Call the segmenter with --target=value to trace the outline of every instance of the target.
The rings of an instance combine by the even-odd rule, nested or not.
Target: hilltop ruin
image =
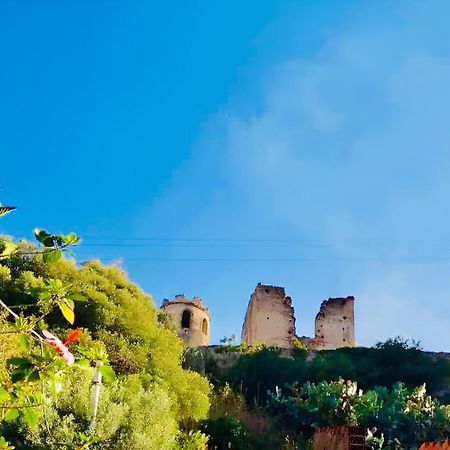
[[[354,314],[354,297],[330,298],[322,302],[315,320],[315,337],[296,336],[295,321],[295,315],[291,298],[287,296],[283,287],[259,284],[251,296],[246,313],[242,330],[242,342],[250,346],[261,344],[283,348],[294,348],[296,339],[312,350],[328,350],[346,347],[355,347]],[[204,307],[199,297],[195,297],[191,300],[182,295],[178,295],[172,300],[164,300],[161,308],[167,315],[177,331],[179,337],[185,340],[189,347],[204,347],[209,345],[210,319],[208,309]]]

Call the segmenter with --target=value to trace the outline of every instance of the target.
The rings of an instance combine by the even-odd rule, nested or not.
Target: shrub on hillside
[[[184,346],[172,331],[164,326],[150,298],[126,278],[126,274],[117,267],[103,265],[94,261],[78,267],[73,262],[63,259],[51,265],[43,263],[41,255],[17,255],[0,261],[0,298],[17,311],[30,315],[39,311],[36,293],[49,280],[60,280],[77,300],[75,310],[75,326],[83,328],[83,339],[104,346],[117,376],[116,382],[102,386],[99,412],[95,434],[100,441],[94,443],[95,448],[171,449],[176,445],[180,425],[187,424],[203,419],[208,415],[210,390],[208,381],[198,374],[182,368],[181,363]],[[69,444],[83,438],[90,420],[90,403],[93,369],[76,366],[66,374],[58,400],[45,406],[45,419],[32,428],[21,423],[0,425],[0,433],[12,437],[17,448],[40,448],[44,445]],[[46,317],[47,324],[63,336],[68,325],[57,309]],[[0,361],[11,353],[10,344],[0,344]],[[22,249],[29,248],[29,244],[21,244]]]

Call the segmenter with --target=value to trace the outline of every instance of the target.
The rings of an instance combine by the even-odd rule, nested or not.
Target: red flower
[[[72,366],[74,363],[74,356],[69,350],[67,346],[71,343],[73,343],[79,336],[82,330],[78,329],[69,334],[67,338],[64,343],[57,337],[51,333],[47,330],[42,330],[42,333],[45,337],[45,342],[54,348],[63,358],[68,366]]]
[[[76,341],[79,337],[81,333],[81,329],[78,328],[69,334],[64,342],[64,345],[67,346],[71,344]]]

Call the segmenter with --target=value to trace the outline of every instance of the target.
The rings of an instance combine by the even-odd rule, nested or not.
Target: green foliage
[[[70,296],[74,298],[76,303],[76,325],[90,332],[94,340],[99,340],[104,343],[112,367],[118,375],[141,374],[147,373],[155,380],[164,380],[173,399],[174,414],[182,421],[197,420],[205,417],[209,407],[209,386],[207,381],[198,374],[184,370],[180,364],[183,353],[183,344],[172,332],[159,323],[157,313],[150,298],[143,293],[137,286],[128,281],[123,271],[116,267],[105,267],[94,261],[77,268],[72,261],[61,260],[51,265],[41,265],[37,259],[34,264],[29,264],[27,272],[18,271],[17,275],[0,282],[0,297],[11,298],[10,304],[26,304],[32,309],[37,302],[31,294],[45,286],[44,280],[60,280],[64,286],[69,286]],[[47,316],[47,322],[55,327],[64,326],[65,320],[59,314],[51,313]],[[56,293],[52,298],[59,299]]]
[[[267,400],[267,392],[274,390],[278,386],[283,386],[288,383],[292,383],[298,380],[306,380],[306,374],[307,366],[306,361],[303,355],[291,357],[286,357],[280,349],[272,347],[261,347],[263,348],[246,353],[241,356],[236,364],[222,380],[228,382],[237,389],[241,390],[248,403],[253,404],[264,404]]]
[[[237,450],[245,450],[249,449],[249,437],[246,429],[242,422],[229,416],[219,416],[219,417],[206,420],[201,424],[201,430],[209,436],[209,445],[211,449],[220,450],[236,449]]]
[[[444,356],[423,352],[416,343],[397,338],[378,344],[373,348],[346,348],[330,351],[308,352],[301,346],[290,351],[267,347],[255,348],[224,346],[220,348],[220,352],[237,352],[241,354],[237,363],[224,375],[213,371],[213,377],[223,383],[228,382],[235,390],[242,391],[250,405],[256,402],[263,406],[267,400],[267,391],[274,391],[278,385],[281,389],[285,384],[326,381],[336,381],[341,378],[355,380],[361,388],[368,389],[377,386],[389,387],[400,381],[410,388],[426,383],[429,392],[436,396],[441,395],[450,382],[450,360]]]
[[[315,381],[325,380],[332,381],[341,378],[354,380],[364,389],[379,386],[389,387],[393,384],[400,381],[410,388],[426,383],[431,393],[438,394],[450,381],[450,360],[442,356],[421,351],[417,343],[408,341],[401,338],[395,338],[378,344],[373,348],[351,348],[320,352],[313,360],[309,369],[308,380]]]
[[[188,432],[182,432],[178,437],[177,443],[180,450],[207,450],[207,446],[209,437],[200,431],[191,430]]]
[[[287,393],[282,393],[280,389],[272,395],[268,408],[270,412],[287,431],[308,437],[312,436],[315,427],[330,425],[360,425],[376,430],[382,430],[383,434],[377,437],[370,433],[368,439],[375,448],[384,442],[384,448],[393,448],[400,443],[409,449],[425,441],[442,440],[450,435],[450,417],[448,413],[448,407],[442,406],[435,400],[428,396],[424,384],[412,390],[399,383],[395,384],[390,391],[382,386],[363,393],[355,382],[339,380],[334,382],[307,383],[303,385],[292,385]]]
[[[14,450],[15,448],[15,447],[10,445],[9,442],[7,442],[3,436],[0,436],[0,449],[5,450]]]
[[[61,257],[62,252],[80,241],[75,235],[55,235],[36,229],[36,238],[41,245],[37,249],[26,243],[13,244],[4,238],[0,242],[0,285],[0,298],[10,313],[18,316],[15,322],[7,321],[5,316],[0,316],[2,338],[0,342],[0,397],[5,407],[0,408],[0,433],[19,449],[52,448],[145,449],[154,448],[171,450],[179,445],[180,425],[206,418],[209,407],[209,382],[198,374],[182,368],[183,343],[161,322],[150,298],[128,280],[122,270],[92,262],[80,267]],[[103,377],[98,414],[93,423],[91,400],[95,364]],[[69,349],[75,354],[78,364],[69,368],[68,347],[46,328],[53,328],[61,336],[77,336],[81,341]],[[191,433],[186,431],[184,447],[204,449],[206,437],[199,432]],[[68,323],[82,328],[83,332],[70,333]],[[15,246],[8,258],[4,251]]]
[[[96,424],[95,433],[97,441],[95,448],[108,449],[131,449],[141,450],[153,448],[163,449],[173,449],[178,431],[178,422],[172,411],[172,400],[164,385],[152,383],[146,388],[137,374],[124,377],[120,377],[111,384],[103,385]],[[36,430],[27,430],[26,441],[31,448],[39,448],[45,444],[55,449],[59,443],[69,444],[76,442],[85,431],[91,418],[90,397],[94,368],[76,366],[71,372],[66,374],[62,380],[64,387],[55,403],[47,410],[46,423]]]
[[[295,338],[293,339],[294,351],[297,355],[306,356],[309,350],[308,349],[298,338]]]

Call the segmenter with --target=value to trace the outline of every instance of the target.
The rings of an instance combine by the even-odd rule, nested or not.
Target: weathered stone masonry
[[[178,336],[186,341],[187,347],[199,347],[209,345],[210,321],[209,312],[207,308],[203,306],[200,298],[195,297],[191,300],[182,295],[177,295],[174,300],[164,300],[161,308],[167,315],[172,322],[178,332]]]
[[[295,324],[294,309],[291,304],[291,298],[285,295],[285,291],[283,287],[270,286],[258,284],[250,300],[244,322],[242,333],[242,341],[251,346],[261,343],[272,345],[284,348],[289,348],[293,347],[293,341],[295,334]]]
[[[283,348],[290,348],[294,347],[295,331],[295,320],[294,311],[290,297],[286,296],[284,288],[258,284],[250,300],[246,314],[242,334],[242,341],[251,346],[261,343],[277,346]],[[323,302],[315,321],[315,338],[303,337],[297,338],[311,350],[324,350],[355,346],[354,321],[354,297],[331,298]]]
[[[350,296],[345,298],[330,298],[322,302],[319,312],[316,316],[315,323],[315,338],[310,338],[304,337],[299,339],[310,349],[319,350],[326,350],[347,347],[356,347],[354,325],[354,297]]]
[[[338,348],[356,346],[354,326],[354,297],[330,298],[322,302],[315,320],[315,337],[296,337],[294,308],[290,297],[286,295],[284,288],[259,283],[251,296],[246,313],[242,331],[242,341],[251,347],[263,343],[267,345],[283,348],[293,348],[296,338],[312,350],[330,350]],[[188,347],[200,347],[209,345],[209,335],[210,319],[208,309],[203,306],[200,298],[195,297],[191,300],[182,295],[177,295],[174,300],[164,300],[162,307],[174,325],[180,337],[186,341]]]

